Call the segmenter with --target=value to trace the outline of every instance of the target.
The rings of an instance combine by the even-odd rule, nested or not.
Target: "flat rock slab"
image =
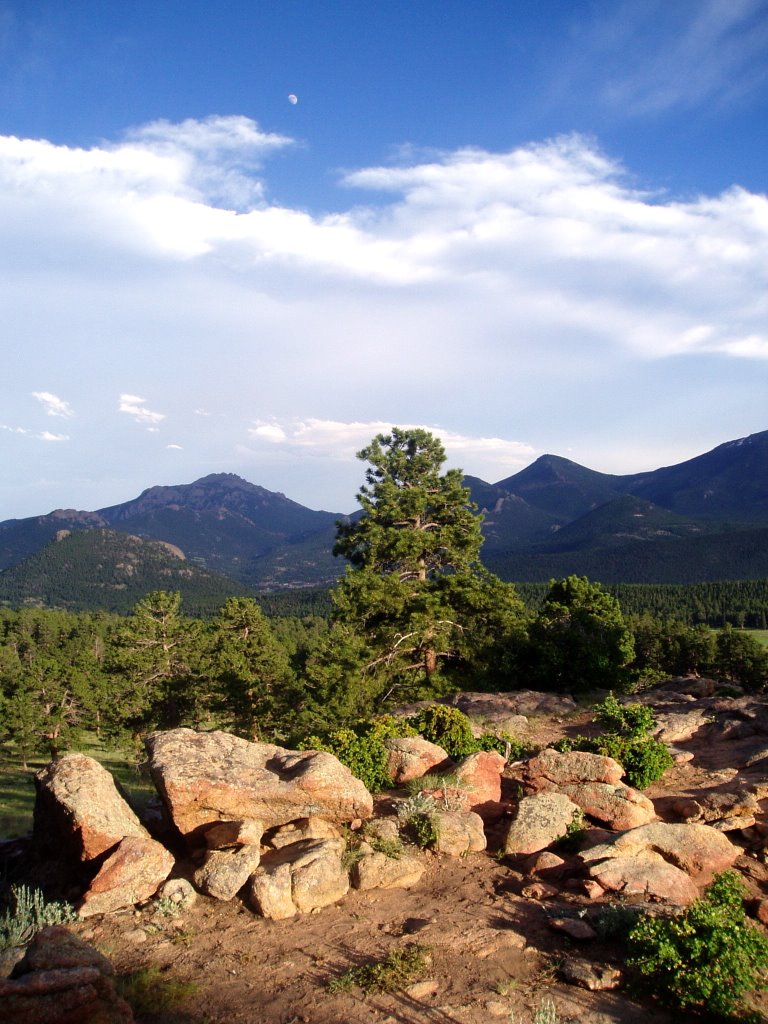
[[[624,773],[623,767],[613,758],[588,752],[576,751],[561,753],[552,748],[548,748],[528,761],[526,774],[531,785],[535,788],[548,788],[548,783],[558,786],[586,783],[602,783],[613,785],[619,782]]]
[[[71,753],[56,759],[35,775],[36,797],[35,812],[35,840],[54,856],[74,857],[85,863],[96,858],[114,847],[127,835],[149,840],[149,834],[118,790],[110,773],[94,759],[78,753]]]
[[[152,777],[169,810],[175,825],[184,836],[194,841],[213,824],[223,820],[257,820],[266,829],[302,818],[320,817],[337,824],[371,816],[374,801],[363,783],[331,754],[317,751],[294,752],[271,744],[253,743],[220,731],[202,732],[182,728],[150,734],[146,740]]]
[[[591,818],[605,825],[612,830],[623,831],[645,825],[655,820],[656,814],[653,802],[636,790],[620,783],[611,785],[606,783],[592,782],[593,783],[567,784],[559,787],[560,792],[564,793]]]
[[[368,890],[376,888],[408,888],[419,882],[425,870],[425,866],[421,858],[413,854],[404,854],[396,858],[389,857],[380,852],[374,851],[366,854],[352,866],[351,879],[354,887],[361,890]]]

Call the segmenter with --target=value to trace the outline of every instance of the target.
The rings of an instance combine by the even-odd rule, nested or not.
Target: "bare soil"
[[[203,897],[176,917],[161,917],[154,906],[79,924],[75,929],[109,956],[120,976],[156,967],[162,979],[194,984],[194,992],[161,1012],[140,1011],[136,1019],[144,1024],[222,1024],[240,1020],[253,1024],[350,1024],[354,1022],[470,1024],[499,1020],[507,1024],[529,1024],[545,1000],[553,1000],[559,1022],[578,1021],[582,1024],[639,1023],[650,1016],[661,1024],[689,1019],[679,1013],[667,1014],[647,996],[634,995],[626,980],[618,990],[590,991],[564,983],[558,969],[568,957],[623,968],[621,946],[593,941],[579,943],[552,929],[547,919],[555,913],[576,914],[595,905],[566,890],[546,901],[525,898],[520,891],[530,879],[495,856],[505,823],[490,835],[489,852],[454,859],[425,854],[428,869],[419,884],[408,890],[353,891],[341,902],[317,913],[274,923],[255,916],[237,897],[227,904]],[[694,760],[669,771],[662,782],[647,791],[662,818],[667,815],[671,797],[721,785],[731,778],[739,741],[714,743],[706,737],[680,745],[694,753]],[[333,993],[328,984],[350,967],[380,959],[408,942],[428,947],[429,965],[420,981],[394,993],[367,993],[358,988]],[[578,712],[566,721],[545,717],[534,723],[536,743],[544,744],[568,732],[585,731],[589,712]],[[736,864],[756,897],[768,894],[768,875],[761,859],[746,849]],[[508,768],[510,787],[520,769]]]

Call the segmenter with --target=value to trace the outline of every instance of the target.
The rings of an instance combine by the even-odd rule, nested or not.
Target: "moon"
[[[294,94],[292,93],[287,96],[289,104],[296,105],[298,102],[298,97]]]

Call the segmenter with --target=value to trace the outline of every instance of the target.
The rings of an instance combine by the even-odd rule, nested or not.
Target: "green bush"
[[[768,975],[768,938],[756,927],[747,921],[743,903],[746,890],[739,876],[734,871],[726,871],[716,876],[706,895],[692,903],[684,913],[672,918],[644,916],[627,936],[630,956],[627,962],[647,978],[661,1000],[680,1009],[701,1008],[726,1016],[745,1011],[744,996],[751,991],[765,988]]]
[[[651,709],[639,704],[620,704],[612,693],[602,702],[594,706],[594,721],[605,726],[607,730],[593,739],[579,735],[559,741],[555,746],[561,753],[576,750],[588,751],[611,757],[622,765],[628,785],[641,790],[662,777],[665,771],[673,765],[674,761],[665,744],[647,735],[656,723]]]
[[[353,967],[329,983],[329,990],[334,993],[358,986],[366,992],[393,992],[415,981],[424,974],[430,963],[429,948],[416,943],[411,943],[404,946],[392,949],[383,959]]]
[[[418,733],[425,739],[442,747],[452,760],[459,760],[478,750],[478,742],[473,735],[470,719],[458,709],[446,705],[434,704],[421,709],[416,715],[409,717],[409,721]]]
[[[41,891],[37,889],[30,889],[24,885],[11,887],[11,895],[14,906],[12,911],[6,912],[0,919],[0,950],[25,944],[31,940],[37,932],[49,925],[75,922],[78,918],[73,909],[67,902],[46,902]]]
[[[633,739],[637,739],[647,736],[655,724],[654,716],[651,709],[639,703],[621,704],[612,692],[605,699],[593,707],[593,721],[604,726],[607,732]]]
[[[437,805],[432,797],[421,794],[415,794],[402,802],[397,809],[397,815],[403,825],[403,831],[410,840],[421,848],[425,848],[433,846],[438,842],[439,835],[437,820]]]
[[[322,737],[314,735],[305,738],[299,745],[301,749],[323,750],[333,754],[350,769],[353,775],[362,781],[372,793],[392,785],[392,781],[387,768],[388,752],[383,742],[389,738],[416,734],[406,719],[390,716],[382,716],[377,718],[360,722],[354,727],[335,730]]]

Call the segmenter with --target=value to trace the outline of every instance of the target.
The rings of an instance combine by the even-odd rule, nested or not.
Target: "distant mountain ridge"
[[[544,454],[523,470],[493,485],[473,476],[464,480],[484,515],[483,561],[506,579],[535,582],[577,571],[605,582],[679,582],[768,577],[768,430],[720,445],[709,452],[679,464],[640,474],[616,475],[600,473],[556,455]],[[95,511],[57,510],[48,515],[0,522],[0,600],[6,600],[7,571],[15,566],[16,586],[23,563],[53,541],[60,531],[113,531],[174,545],[185,555],[189,567],[218,573],[259,591],[332,584],[344,568],[332,555],[336,521],[347,517],[332,512],[312,510],[230,473],[210,474],[190,484],[151,487],[130,501]]]

